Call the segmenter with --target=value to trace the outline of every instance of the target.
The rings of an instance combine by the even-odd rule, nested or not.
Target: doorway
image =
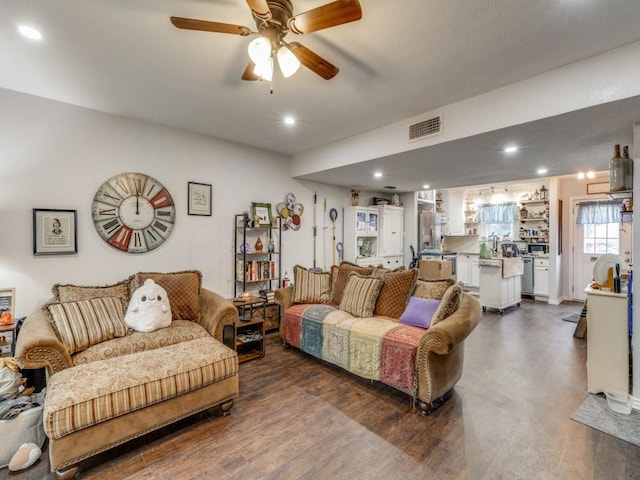
[[[600,256],[607,253],[618,255],[622,262],[621,268],[625,269],[629,267],[631,244],[631,224],[618,222],[612,223],[593,223],[577,224],[578,207],[580,203],[587,200],[574,199],[572,205],[573,244],[572,249],[572,301],[583,301],[587,299],[584,290],[593,280],[593,266]]]

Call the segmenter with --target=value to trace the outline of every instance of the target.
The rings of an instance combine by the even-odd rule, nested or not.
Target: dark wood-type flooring
[[[464,373],[450,400],[428,418],[414,411],[407,396],[381,385],[362,380],[337,368],[283,347],[277,335],[268,336],[266,357],[240,365],[241,396],[227,418],[205,413],[120,448],[83,469],[81,479],[422,479],[640,479],[640,448],[569,419],[586,396],[586,341],[572,337],[576,325],[560,318],[581,311],[581,304],[571,303],[555,306],[524,300],[521,308],[508,308],[502,317],[492,310],[486,311],[479,326],[467,340]],[[47,451],[34,467],[17,475],[10,475],[7,468],[0,471],[0,478],[49,479]]]

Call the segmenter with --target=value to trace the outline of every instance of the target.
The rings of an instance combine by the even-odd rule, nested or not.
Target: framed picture
[[[76,210],[33,209],[33,255],[77,254],[77,226],[76,222],[77,214]]]
[[[252,202],[252,216],[254,220],[254,227],[271,227],[272,223],[271,203],[260,203]]]
[[[610,183],[608,182],[600,182],[602,183],[597,183],[587,184],[587,194],[597,194],[608,193],[610,189]]]
[[[212,216],[212,205],[211,201],[212,195],[212,185],[203,183],[189,182],[188,185],[188,215]]]
[[[15,288],[0,288],[0,326],[4,326],[13,324],[14,320],[14,308]]]

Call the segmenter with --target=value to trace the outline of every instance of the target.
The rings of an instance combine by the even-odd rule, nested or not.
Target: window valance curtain
[[[576,224],[599,224],[616,223],[620,221],[620,213],[622,201],[618,200],[612,200],[610,201],[600,201],[582,202],[578,204],[578,209],[576,219]]]
[[[517,219],[517,204],[514,202],[504,202],[506,203],[488,204],[483,204],[478,206],[478,219],[479,223],[506,223],[515,222]]]

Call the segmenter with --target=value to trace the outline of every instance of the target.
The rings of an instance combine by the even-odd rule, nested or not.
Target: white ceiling
[[[272,95],[266,82],[244,82],[239,79],[246,65],[248,37],[175,29],[168,20],[173,15],[255,27],[248,6],[241,0],[0,0],[0,88],[10,89],[103,111],[192,131],[288,155],[294,155],[433,110],[640,40],[640,0],[563,0],[362,0],[363,18],[359,21],[298,37],[290,32],[287,41],[298,41],[341,68],[333,80],[325,81],[303,67],[290,79],[275,77]],[[640,99],[634,98],[438,145],[427,149],[434,186],[445,187],[522,179],[517,167],[503,165],[494,152],[503,139],[518,135],[531,158],[554,158],[548,175],[563,175],[579,168],[586,155],[602,158],[598,167],[605,169],[614,143],[633,143],[631,123],[640,120]],[[368,166],[386,165],[393,175],[384,181],[403,190],[413,188],[417,169],[424,168],[426,151],[420,149],[371,161]],[[371,187],[361,177],[362,165],[353,165],[305,176],[309,179],[337,185]],[[30,24],[40,29],[45,37],[40,43],[25,40],[16,31],[17,24]],[[293,0],[295,14],[326,4],[328,0]],[[287,128],[281,122],[286,113],[299,119],[295,127]]]

